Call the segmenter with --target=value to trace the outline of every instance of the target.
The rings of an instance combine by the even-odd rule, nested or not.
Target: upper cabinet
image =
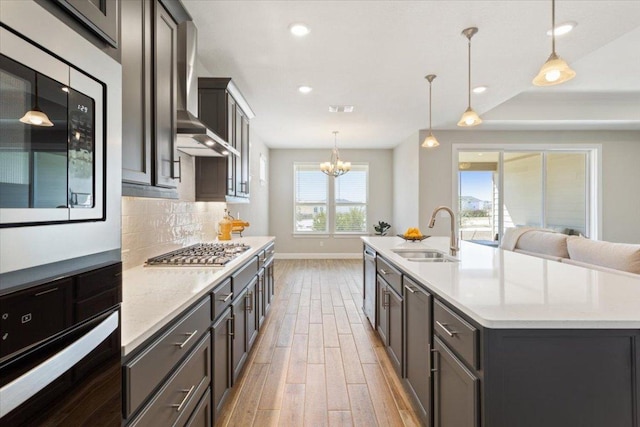
[[[245,99],[230,78],[198,78],[198,105],[199,117],[202,122],[223,138],[227,139],[228,143],[239,152],[240,156],[230,155],[225,158],[199,158],[196,162],[196,199],[202,201],[218,201],[239,202],[248,201],[250,193],[250,120],[254,114]],[[224,180],[219,179],[224,176]]]
[[[177,23],[158,0],[127,0],[122,3],[122,17],[121,40],[123,79],[123,139],[122,143],[123,161],[123,195],[129,195],[177,198],[176,188],[180,172],[179,158],[175,149],[176,129],[177,52]]]

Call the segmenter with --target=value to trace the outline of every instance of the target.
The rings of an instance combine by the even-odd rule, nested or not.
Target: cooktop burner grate
[[[223,266],[240,254],[251,248],[250,246],[240,243],[201,243],[183,248],[158,256],[150,258],[146,261],[145,265],[150,266]]]

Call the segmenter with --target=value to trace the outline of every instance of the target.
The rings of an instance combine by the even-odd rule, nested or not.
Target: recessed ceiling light
[[[477,94],[484,93],[487,89],[489,87],[485,86],[478,86],[474,88],[473,89],[472,91]]]
[[[349,113],[353,112],[355,106],[351,105],[330,105],[329,108],[329,112],[336,113]]]
[[[210,147],[214,145],[214,142],[210,140],[207,140],[205,143],[205,145],[210,146]]]
[[[297,23],[290,25],[289,29],[292,34],[298,37],[302,37],[307,35],[308,33],[309,35],[310,30],[307,26],[301,23]]]
[[[554,31],[556,36],[558,36],[563,35],[569,33],[576,25],[577,27],[577,23],[573,21],[567,21],[569,22],[562,23],[556,26]],[[546,35],[551,36],[552,34],[552,30],[548,30]]]
[[[298,91],[303,94],[307,94],[311,92],[313,90],[312,87],[303,85],[298,87]]]

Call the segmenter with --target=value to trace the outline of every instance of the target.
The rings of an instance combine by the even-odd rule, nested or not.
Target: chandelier
[[[324,162],[320,164],[320,170],[324,173],[330,176],[337,177],[342,175],[348,172],[351,168],[351,162],[344,162],[340,160],[339,153],[337,146],[337,137],[338,131],[333,131],[334,137],[334,147],[332,151],[331,158],[329,162]]]

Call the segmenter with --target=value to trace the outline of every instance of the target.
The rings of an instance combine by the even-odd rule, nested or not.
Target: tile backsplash
[[[122,252],[123,268],[126,269],[140,265],[147,259],[193,243],[216,240],[218,223],[223,216],[226,203],[220,202],[199,202],[148,198],[122,197]]]

